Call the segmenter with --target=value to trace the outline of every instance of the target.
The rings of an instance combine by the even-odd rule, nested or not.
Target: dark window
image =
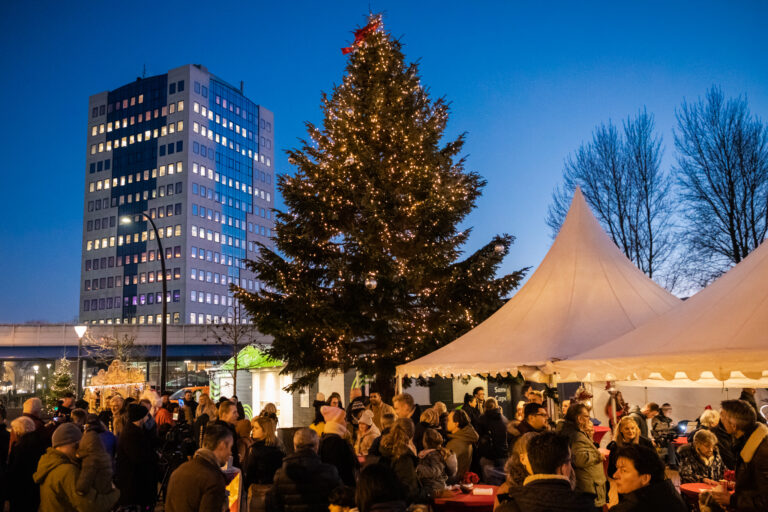
[[[86,260],[85,263],[85,269],[86,271],[90,271],[92,267],[92,263],[91,260]]]
[[[92,173],[96,172],[96,165],[95,163],[91,163],[90,166],[90,173]]]
[[[152,293],[151,293],[147,295],[147,304],[154,304],[155,295]]]
[[[91,289],[91,281],[89,280],[85,280],[84,284],[84,288],[86,291],[90,291]]]
[[[160,147],[159,145],[159,156],[164,156],[166,153],[166,147],[165,145],[161,145]]]
[[[206,157],[207,155],[207,150],[206,146],[202,145],[201,147],[200,145],[200,152],[201,156]]]
[[[174,249],[174,257],[178,258],[181,257],[181,246],[175,246]]]
[[[207,98],[208,96],[208,88],[204,86],[201,87],[201,92],[202,96]]]
[[[103,170],[103,162],[101,161],[100,160],[97,164],[97,171],[100,172]]]
[[[111,160],[108,159],[104,161],[104,169],[106,170],[110,170],[110,166]]]
[[[105,113],[105,105],[101,105],[99,108],[99,115],[104,115]]]
[[[97,310],[98,304],[98,303],[97,299],[92,299],[91,302],[91,310]]]
[[[87,222],[87,231],[92,231],[93,229],[93,222],[94,221],[90,220],[88,221]]]
[[[182,211],[182,203],[177,203],[175,204],[174,213],[176,215],[181,215]]]
[[[113,288],[114,286],[114,277],[108,277],[107,280],[107,287],[109,288]]]
[[[166,188],[166,195],[168,196],[173,195],[174,188],[173,184],[168,184]]]
[[[104,298],[100,298],[102,299],[99,299],[99,309],[101,310],[105,309],[106,302]]]
[[[173,290],[173,302],[180,302],[180,290]]]
[[[118,198],[116,197],[112,197],[111,200],[111,205],[112,207],[116,207],[118,202]]]
[[[95,230],[101,229],[101,219],[95,219],[94,224],[94,229],[97,229]]]
[[[184,90],[185,84],[184,80],[182,80],[178,82],[178,92],[183,92]]]
[[[178,194],[182,193],[182,182],[177,182],[175,185],[175,192]]]
[[[194,83],[194,92],[198,94],[200,94],[200,83],[196,81]]]
[[[113,305],[113,299],[114,298],[110,297],[106,299],[106,305],[107,309],[112,309]]]
[[[89,311],[90,309],[90,302],[89,300],[85,300],[83,306],[84,311]]]
[[[193,183],[192,186],[192,191],[194,195],[198,194],[198,185],[197,183]]]
[[[96,200],[95,203],[95,208],[96,210],[100,210],[101,208],[101,202],[100,200]]]
[[[108,267],[110,268],[114,267],[114,262],[115,258],[114,256],[110,256],[108,259]]]
[[[110,218],[110,224],[109,222],[110,227],[115,227],[116,223],[116,218],[117,217],[113,216],[111,217]]]
[[[171,83],[169,86],[169,94],[174,94],[176,91],[176,83]]]
[[[193,153],[198,154],[200,149],[200,146],[198,142],[194,142],[193,140]]]
[[[173,143],[171,143],[167,145],[167,151],[169,155],[174,153],[174,149],[175,147]]]
[[[98,107],[94,107],[92,111],[92,117],[94,117],[94,118],[98,116]]]
[[[167,205],[166,208],[166,215],[167,217],[173,215],[173,205]]]
[[[176,142],[176,152],[181,152],[183,149],[183,141],[180,141]]]

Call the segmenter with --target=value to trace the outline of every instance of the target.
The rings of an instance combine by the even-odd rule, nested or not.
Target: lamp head
[[[127,225],[132,224],[133,221],[132,220],[130,216],[123,216],[121,217],[120,218],[120,223],[124,225]]]

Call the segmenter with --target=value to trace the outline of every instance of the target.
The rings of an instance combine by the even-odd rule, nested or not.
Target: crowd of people
[[[711,509],[744,512],[768,511],[768,430],[750,400],[723,400],[720,411],[705,409],[690,437],[690,443],[677,450],[669,441],[675,431],[669,404],[650,403],[629,410],[619,399],[612,441],[603,450],[594,440],[594,419],[587,404],[574,401],[564,404],[560,419],[551,418],[542,393],[530,388],[511,419],[506,418],[495,398],[485,398],[485,390],[479,386],[453,411],[440,402],[421,408],[409,393],[396,394],[389,405],[375,389],[367,396],[354,389],[345,408],[340,394],[316,395],[314,420],[285,440],[279,437],[277,408],[269,403],[256,417],[248,418],[236,397],[214,401],[204,393],[196,399],[188,392],[181,406],[149,390],[138,400],[115,395],[108,400],[109,407],[95,415],[79,407],[72,396],[64,397],[53,420],[43,421],[41,400],[33,397],[24,403],[23,414],[5,428],[5,411],[0,408],[0,451],[2,470],[0,504],[7,500],[11,511],[148,511],[162,503],[168,512],[219,511],[227,509],[229,481],[240,473],[247,510],[273,512],[341,512],[355,508],[362,512],[403,512],[412,507],[427,507],[450,491],[449,486],[475,481],[498,486],[494,508],[497,512],[580,511],[689,511],[689,507],[667,476],[667,468],[678,469],[681,482],[719,482],[729,469],[735,470],[735,491],[711,491],[701,503]],[[610,488],[618,493],[618,503],[609,501]]]

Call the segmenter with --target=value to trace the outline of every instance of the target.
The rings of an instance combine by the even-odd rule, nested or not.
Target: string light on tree
[[[276,212],[275,251],[260,244],[258,259],[247,264],[266,286],[255,293],[233,287],[261,332],[274,337],[268,355],[286,362],[286,371],[301,375],[288,390],[307,388],[321,373],[354,368],[392,390],[396,365],[429,352],[465,333],[498,309],[509,292],[520,283],[526,269],[497,277],[496,272],[514,237],[499,234],[471,255],[462,252],[472,230],[457,229],[472,210],[486,183],[478,173],[465,170],[461,154],[465,136],[443,141],[448,119],[448,103],[442,98],[432,99],[421,84],[416,63],[406,63],[400,43],[384,30],[380,14],[371,15],[349,48],[345,75],[331,93],[322,95],[322,125],[307,124],[308,137],[301,147],[287,151],[294,174],[279,176],[277,183],[287,210]]]

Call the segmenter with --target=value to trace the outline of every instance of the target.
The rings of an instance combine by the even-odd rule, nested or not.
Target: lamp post
[[[39,369],[39,365],[33,365],[34,376],[34,380],[33,395],[37,393],[38,386],[37,381],[38,373]]]
[[[76,333],[78,337],[77,363],[76,378],[77,378],[76,385],[76,396],[78,399],[81,398],[81,384],[82,380],[81,375],[81,353],[82,341],[87,331],[87,326],[83,325],[79,325],[74,327]]]
[[[161,394],[165,389],[166,382],[167,342],[167,294],[166,269],[164,252],[160,236],[157,228],[151,217],[145,211],[140,214],[149,222],[153,229],[157,243],[162,275],[162,309],[161,332],[160,380],[160,388]],[[133,223],[132,217],[126,216],[120,219],[120,223],[125,225]]]

